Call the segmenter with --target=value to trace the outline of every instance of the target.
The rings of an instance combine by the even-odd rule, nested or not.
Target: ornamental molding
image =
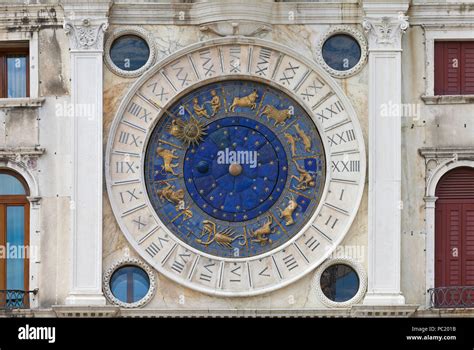
[[[399,12],[398,17],[365,17],[362,25],[367,35],[369,43],[369,50],[379,49],[381,50],[394,48],[397,49],[401,49],[401,37],[409,27],[408,16],[405,16],[403,12]]]
[[[426,194],[425,201],[432,201],[438,181],[448,171],[461,166],[474,166],[474,147],[427,147],[425,148],[420,148],[419,153],[425,160],[425,182]]]
[[[103,286],[104,294],[108,301],[112,303],[121,307],[128,308],[137,308],[141,307],[145,305],[151,300],[154,295],[156,291],[157,285],[155,274],[150,266],[139,259],[126,256],[122,259],[118,260],[114,263],[105,271],[103,279]],[[110,286],[111,278],[114,272],[121,267],[130,265],[139,267],[145,271],[148,275],[150,284],[149,289],[147,293],[143,298],[136,302],[132,303],[127,303],[120,300],[115,297],[112,292]]]
[[[367,273],[361,263],[353,258],[347,257],[340,257],[336,258],[332,258],[325,261],[322,265],[317,268],[312,281],[312,290],[316,292],[318,298],[325,306],[333,308],[347,308],[359,303],[365,295],[367,289],[368,283]],[[336,302],[329,299],[324,293],[321,288],[321,284],[320,282],[323,272],[329,267],[337,264],[341,264],[349,266],[354,269],[358,276],[359,280],[359,289],[353,298],[344,302]]]
[[[45,153],[45,148],[33,147],[22,147],[20,148],[0,148],[0,160],[14,163],[24,168],[31,170],[36,170],[37,166],[37,161],[40,156]]]
[[[324,68],[332,76],[338,78],[346,78],[354,75],[360,71],[364,66],[366,62],[367,58],[367,42],[365,37],[362,32],[356,29],[355,27],[347,25],[339,25],[331,27],[326,33],[324,33],[321,37],[317,44],[316,49],[316,60],[320,66]],[[337,34],[345,34],[350,36],[354,38],[358,43],[361,50],[361,56],[358,63],[350,69],[345,71],[339,71],[332,68],[328,66],[323,57],[322,53],[322,49],[325,42],[331,37]]]
[[[98,24],[93,23],[90,19],[84,19],[80,22],[72,21],[65,21],[64,26],[65,33],[69,35],[71,50],[78,51],[103,51],[104,33],[108,27],[108,23],[106,19],[98,21]]]
[[[256,37],[267,34],[272,31],[272,27],[270,25],[262,23],[247,21],[234,22],[232,21],[227,21],[223,22],[218,22],[206,24],[199,27],[200,31],[206,33],[212,33],[221,37],[232,36],[239,35],[249,37]]]
[[[128,26],[114,29],[111,33],[107,35],[104,51],[105,58],[105,62],[108,68],[114,73],[119,76],[127,78],[131,78],[138,77],[152,65],[154,64],[156,57],[156,46],[155,41],[151,33],[139,26]],[[114,41],[118,38],[125,35],[134,35],[139,37],[146,41],[150,51],[149,57],[146,63],[142,67],[138,69],[133,71],[129,71],[123,70],[116,66],[112,60],[110,54],[110,50]]]

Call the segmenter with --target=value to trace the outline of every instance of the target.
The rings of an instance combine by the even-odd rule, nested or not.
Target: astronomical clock
[[[341,241],[348,230],[359,206],[365,179],[365,154],[362,134],[354,111],[336,82],[311,61],[277,45],[258,40],[227,38],[198,44],[172,55],[149,70],[135,83],[119,108],[110,132],[106,158],[107,188],[115,216],[123,233],[137,252],[160,273],[185,286],[209,294],[223,296],[247,296],[268,292],[284,286],[300,278],[322,263]]]

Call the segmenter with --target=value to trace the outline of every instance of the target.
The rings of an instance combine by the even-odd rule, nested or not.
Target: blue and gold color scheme
[[[307,223],[316,209],[323,191],[326,172],[326,164],[322,142],[316,127],[306,112],[291,98],[279,90],[258,82],[239,80],[229,80],[199,88],[181,98],[163,115],[156,125],[148,144],[145,161],[145,178],[149,197],[158,216],[171,232],[189,245],[205,253],[221,257],[237,258],[255,256],[272,250],[289,240]]]

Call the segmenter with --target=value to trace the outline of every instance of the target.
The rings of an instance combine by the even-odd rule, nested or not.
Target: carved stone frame
[[[156,48],[155,41],[152,35],[142,27],[134,26],[127,26],[129,27],[124,27],[113,30],[107,37],[104,50],[105,62],[107,66],[113,73],[122,77],[129,78],[139,77],[142,73],[152,66],[155,61],[156,55]],[[128,71],[121,69],[115,65],[110,56],[110,50],[113,43],[116,39],[125,35],[134,35],[139,37],[146,41],[149,48],[150,54],[148,59],[146,63],[140,68],[136,70],[132,71]]]
[[[105,271],[103,279],[103,285],[104,293],[108,301],[116,305],[126,308],[136,308],[141,307],[145,305],[151,300],[155,293],[157,285],[156,280],[155,274],[153,270],[150,266],[139,259],[135,258],[126,257],[119,260],[114,263]],[[140,268],[144,270],[147,274],[149,278],[150,285],[149,289],[147,293],[143,298],[136,302],[132,303],[127,303],[120,300],[114,296],[111,290],[110,285],[112,275],[115,271],[124,266],[135,266]]]
[[[319,65],[325,69],[331,76],[338,78],[346,78],[352,76],[356,74],[362,69],[365,64],[367,60],[367,56],[368,52],[367,47],[367,42],[365,37],[363,33],[352,26],[344,25],[340,25],[336,26],[332,26],[326,33],[324,33],[321,37],[316,47],[316,59]],[[325,61],[322,54],[322,49],[325,42],[331,37],[338,34],[343,34],[348,35],[355,39],[358,43],[360,47],[361,51],[361,56],[358,63],[353,67],[349,70],[341,71],[336,70],[330,67]]]
[[[312,282],[312,290],[316,292],[319,300],[326,306],[332,308],[346,308],[359,303],[363,298],[367,289],[367,274],[364,267],[357,261],[352,258],[346,257],[339,257],[326,260],[323,264],[319,266],[314,274]],[[338,264],[346,265],[354,269],[359,279],[359,287],[357,292],[354,297],[344,302],[336,302],[328,298],[322,291],[320,282],[323,272],[329,267]]]
[[[425,291],[426,293],[425,304],[426,309],[430,307],[430,296],[427,290],[435,287],[435,224],[436,202],[437,198],[435,195],[436,188],[440,179],[449,171],[459,167],[469,167],[474,168],[474,148],[464,147],[436,147],[432,148],[423,148],[419,149],[419,153],[425,160],[425,195],[424,199],[425,203],[425,227],[426,231],[425,246],[425,273],[426,277],[425,282]]]

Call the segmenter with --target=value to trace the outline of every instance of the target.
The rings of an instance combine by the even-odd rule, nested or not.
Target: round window
[[[136,35],[123,35],[114,40],[110,49],[110,58],[115,65],[120,69],[126,71],[135,71],[141,68],[148,62],[150,55],[150,49],[146,41],[142,38]]]
[[[344,264],[336,264],[330,266],[323,271],[320,278],[321,290],[328,299],[335,302],[345,302],[355,297],[359,290],[359,285],[360,283],[358,275],[352,267]]]
[[[329,37],[324,43],[322,47],[322,56],[326,64],[331,68],[337,71],[346,71],[355,67],[359,62],[361,58],[361,48],[357,40],[351,36],[346,34],[336,34]]]
[[[150,280],[148,274],[142,269],[136,266],[130,266],[122,266],[114,272],[110,280],[110,288],[114,297],[124,303],[128,303],[129,304],[137,302],[144,298],[147,294],[150,288]]]

